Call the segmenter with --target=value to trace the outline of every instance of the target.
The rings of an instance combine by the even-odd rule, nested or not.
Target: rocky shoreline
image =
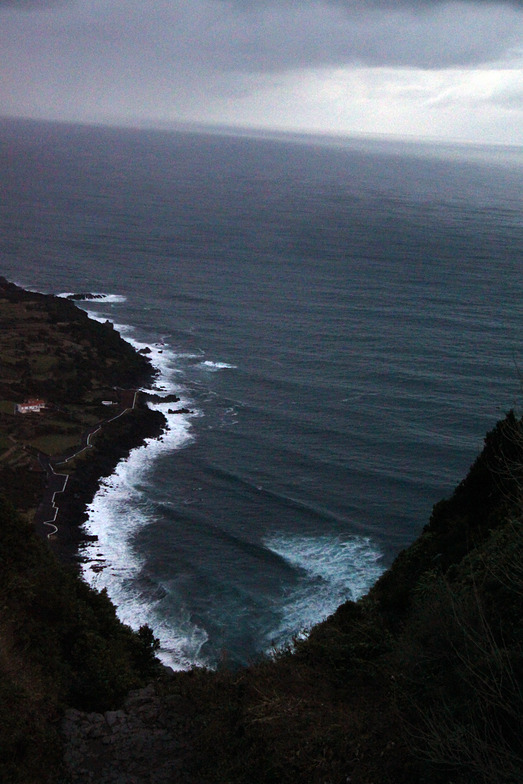
[[[0,277],[0,355],[2,374],[0,385],[0,444],[8,448],[0,449],[0,483],[19,511],[40,520],[37,529],[60,558],[76,565],[82,560],[78,548],[89,538],[82,527],[86,519],[86,507],[92,500],[99,487],[101,479],[113,473],[118,463],[147,439],[159,437],[166,427],[164,415],[148,407],[147,402],[158,402],[159,396],[138,390],[151,384],[156,374],[148,357],[123,340],[110,322],[100,323],[91,319],[69,299],[28,291]],[[51,480],[56,472],[68,477],[63,491],[56,494],[56,532],[51,537],[39,513],[48,493],[52,495]],[[75,448],[59,449],[74,442],[76,432],[79,446],[87,430],[96,434],[81,456],[65,462],[64,455],[75,452]],[[46,403],[39,413],[15,414],[17,402],[35,396]],[[102,402],[106,398],[114,407],[110,418]],[[166,402],[178,402],[178,396],[171,395]],[[82,296],[93,300],[102,295]],[[47,462],[47,478],[44,468]]]
[[[101,480],[135,446],[163,429],[162,415],[147,408],[147,394],[137,406],[134,390],[153,379],[150,362],[124,342],[110,324],[95,323],[70,302],[27,292],[0,279],[0,488],[0,607],[0,780],[14,784],[246,784],[343,784],[437,784],[483,782],[517,784],[523,779],[522,622],[523,568],[523,418],[511,411],[487,434],[482,451],[450,497],[439,502],[419,538],[399,556],[364,598],[346,603],[292,646],[238,671],[227,668],[226,657],[215,673],[199,668],[173,673],[158,665],[153,631],[145,625],[135,632],[120,622],[106,592],[93,590],[49,551],[49,541],[63,559],[76,562],[86,504]],[[57,521],[58,535],[44,543],[31,524],[46,474],[36,457],[43,454],[69,476]],[[15,406],[26,398],[38,398],[38,413],[20,414]],[[93,447],[76,452],[77,446],[92,428]],[[62,468],[58,460],[70,450],[72,458]],[[127,385],[118,401],[114,385]],[[109,400],[117,416],[106,417]]]
[[[143,403],[125,416],[126,422],[110,423],[104,425],[95,449],[85,462],[78,466],[70,476],[66,490],[59,502],[57,520],[58,534],[49,540],[52,548],[62,559],[78,565],[82,563],[81,547],[83,542],[92,541],[93,537],[86,533],[83,526],[87,519],[86,506],[90,504],[99,488],[102,479],[112,474],[120,461],[126,458],[133,449],[142,445],[146,439],[159,437],[165,428],[165,418],[160,412],[149,409]]]

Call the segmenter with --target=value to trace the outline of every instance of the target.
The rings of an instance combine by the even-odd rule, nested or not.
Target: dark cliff
[[[483,450],[451,497],[437,504],[425,529],[360,602],[348,603],[294,645],[243,670],[202,671],[168,674],[154,659],[155,640],[146,627],[136,634],[119,622],[108,598],[89,589],[34,531],[29,514],[42,485],[42,476],[32,469],[27,448],[49,436],[36,431],[41,420],[23,430],[4,406],[4,455],[27,459],[25,481],[21,514],[3,500],[0,509],[0,780],[17,784],[96,781],[105,782],[220,784],[326,784],[467,784],[471,782],[514,784],[522,780],[523,568],[523,421],[511,412],[486,436]],[[89,485],[147,430],[137,411],[119,431],[107,427],[98,443],[97,459],[74,466],[77,483]],[[78,335],[72,349],[66,337],[66,349],[90,361],[91,378],[103,355],[109,374],[117,372],[117,354],[105,355],[101,337],[94,356],[90,342]],[[97,396],[85,388],[82,412],[73,410],[76,433],[84,427],[87,408],[95,418]],[[75,306],[69,302],[57,321],[38,315],[38,330],[44,321],[60,344],[54,326],[76,320]],[[11,316],[12,293],[31,321],[35,299],[17,298],[3,283],[4,312]],[[64,446],[68,429],[58,414],[45,421]],[[29,358],[24,379],[43,376],[44,364],[36,353]],[[21,360],[9,342],[1,355],[8,369]],[[80,492],[66,515],[80,518],[84,499]],[[142,365],[127,376],[130,382],[149,369]],[[10,401],[15,386],[3,386],[3,395]],[[5,487],[15,502],[18,490]],[[134,360],[124,358],[124,367],[132,368]]]

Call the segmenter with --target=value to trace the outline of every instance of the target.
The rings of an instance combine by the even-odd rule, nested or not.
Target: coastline
[[[120,462],[129,456],[132,450],[143,445],[146,439],[159,437],[165,429],[165,419],[161,413],[147,408],[143,400],[136,409],[126,414],[127,422],[114,424],[110,422],[103,425],[96,448],[89,455],[86,461],[71,474],[66,490],[59,503],[56,524],[58,528],[58,534],[50,539],[51,546],[61,560],[66,560],[80,568],[85,559],[81,553],[82,545],[93,540],[93,536],[85,532],[84,525],[88,517],[87,507],[93,500],[100,487],[101,481],[112,474]]]
[[[13,477],[17,477],[12,495],[18,509],[29,518],[33,517],[37,531],[60,559],[78,568],[82,562],[81,544],[93,539],[83,528],[87,515],[87,506],[93,499],[103,478],[112,474],[119,462],[150,438],[157,438],[166,430],[166,418],[161,412],[148,407],[147,402],[155,397],[142,389],[150,386],[157,373],[149,358],[126,342],[109,321],[99,322],[68,299],[29,291],[0,277],[0,320],[4,325],[0,345],[3,370],[0,392],[0,445],[9,447],[0,452],[0,482],[8,496]],[[92,440],[79,451],[75,447],[57,452],[40,449],[41,443],[67,443],[77,431],[79,447],[85,425],[97,415],[103,414],[97,423],[90,425]],[[35,395],[45,396],[46,408],[39,413],[15,414],[15,402]],[[53,529],[45,526],[41,511],[43,503],[56,507]],[[50,488],[52,474],[59,474],[67,478],[62,487]],[[110,402],[117,413],[109,418],[101,403],[106,405]],[[64,367],[71,377],[67,384],[57,382],[63,380]],[[20,498],[18,488],[22,482],[27,492]],[[49,367],[49,376],[42,378],[41,369]],[[110,401],[98,400],[99,395],[112,396]],[[134,393],[133,404],[129,408],[129,393]],[[27,336],[25,342],[20,340],[20,334]],[[25,373],[14,372],[23,366]],[[75,374],[70,373],[73,362]]]

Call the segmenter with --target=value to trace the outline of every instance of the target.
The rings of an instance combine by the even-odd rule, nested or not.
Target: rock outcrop
[[[71,784],[86,784],[91,781],[100,784],[171,784],[175,782],[195,784],[185,761],[189,746],[181,701],[174,694],[163,698],[157,695],[155,685],[151,683],[144,688],[130,692],[122,708],[101,713],[87,713],[72,708],[67,711],[61,724],[65,745],[64,764]]]

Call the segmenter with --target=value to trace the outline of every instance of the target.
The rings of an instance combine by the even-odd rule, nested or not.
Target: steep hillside
[[[515,784],[523,778],[522,741],[523,733],[522,657],[523,530],[521,510],[523,479],[523,422],[510,413],[486,438],[484,449],[452,497],[436,506],[430,522],[418,540],[400,555],[367,596],[356,603],[345,603],[335,614],[288,650],[239,671],[229,671],[225,662],[217,673],[198,670],[157,679],[148,695],[127,702],[114,727],[112,716],[75,714],[66,723],[67,757],[73,784],[84,782],[87,770],[108,784],[132,774],[137,782],[187,782],[203,784],[301,784],[450,784]],[[163,740],[162,748],[148,740],[152,735]]]
[[[68,477],[66,492],[58,495],[57,533],[49,543],[63,556],[74,557],[79,538],[84,506],[92,497],[100,477],[112,472],[118,460],[146,437],[158,435],[164,426],[164,416],[147,408],[142,396],[133,391],[152,379],[154,372],[147,358],[133,349],[108,322],[100,323],[90,318],[71,301],[25,290],[0,277],[0,490],[28,520],[40,519],[39,532],[44,537],[54,528],[44,525],[44,520],[54,518],[52,502],[55,480],[52,472]],[[20,413],[20,407],[27,401],[39,404],[36,412]]]
[[[109,325],[95,325],[70,302],[25,292],[0,278],[0,399],[0,782],[7,784],[122,784],[347,784],[519,784],[523,779],[523,618],[523,422],[512,411],[486,436],[484,449],[451,497],[437,504],[424,531],[360,601],[347,603],[295,644],[242,670],[229,670],[226,657],[218,671],[167,672],[154,658],[156,642],[147,626],[135,633],[119,622],[108,598],[84,585],[70,565],[75,534],[65,534],[81,521],[83,505],[102,474],[143,437],[161,429],[162,421],[124,389],[111,400],[115,385],[135,386],[152,374],[147,362],[128,347]],[[72,449],[104,417],[93,448],[69,462],[68,496],[61,503],[57,549],[33,520],[50,474],[43,469]],[[48,408],[39,414],[15,414],[15,403],[32,396],[44,396]],[[110,423],[101,402],[108,397],[121,415]]]
[[[46,543],[37,537],[31,525],[18,515],[10,504],[0,499],[0,781],[6,783],[57,782],[61,763],[60,718],[65,707],[70,705],[89,710],[116,707],[130,688],[138,687],[155,671],[154,640],[145,627],[138,635],[117,621],[114,609],[106,595],[96,593],[56,560]]]

